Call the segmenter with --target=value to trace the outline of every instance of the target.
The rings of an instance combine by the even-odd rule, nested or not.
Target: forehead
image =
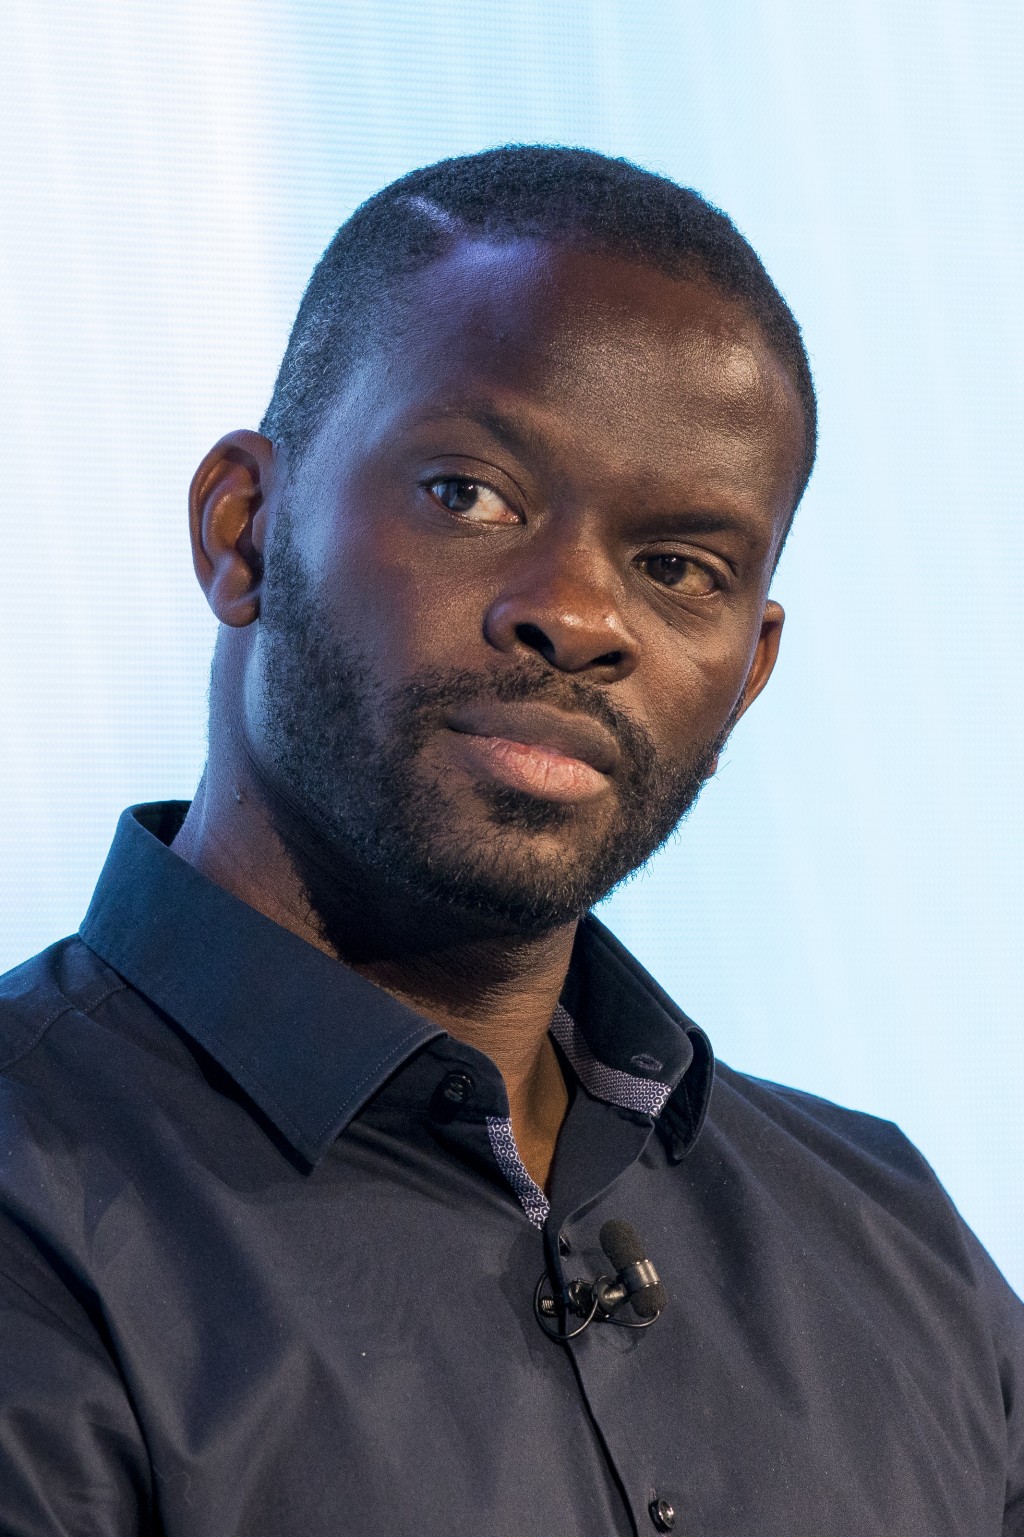
[[[442,324],[449,339],[457,338],[462,358],[483,364],[501,359],[538,375],[552,374],[563,387],[582,361],[592,376],[602,360],[608,372],[628,357],[634,372],[641,359],[650,356],[650,366],[641,372],[652,379],[673,371],[673,363],[691,373],[698,358],[744,386],[742,394],[749,395],[753,364],[763,385],[784,373],[747,310],[703,277],[681,278],[621,257],[533,240],[502,241],[464,240],[446,256],[398,285],[394,306],[387,306],[391,344],[419,350],[437,338],[436,327]]]
[[[789,515],[802,447],[803,420],[795,388],[749,312],[703,277],[678,278],[621,257],[533,240],[500,241],[468,240],[400,285],[382,314],[379,337],[352,377],[339,405],[350,430],[353,412],[383,433],[402,430],[419,416],[448,416],[480,408],[527,418],[555,444],[560,438],[579,463],[634,464],[666,477],[737,476]]]

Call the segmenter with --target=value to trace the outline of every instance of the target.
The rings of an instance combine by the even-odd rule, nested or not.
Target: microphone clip
[[[600,1239],[602,1249],[616,1268],[614,1276],[601,1275],[591,1283],[577,1278],[568,1284],[561,1301],[543,1292],[548,1278],[546,1272],[539,1278],[534,1295],[534,1310],[539,1323],[549,1337],[564,1342],[577,1337],[595,1321],[631,1329],[648,1329],[659,1317],[667,1300],[665,1289],[652,1262],[643,1254],[643,1248],[634,1229],[624,1222],[609,1221],[601,1228]],[[614,1316],[629,1301],[637,1317],[636,1321]],[[566,1327],[571,1317],[583,1320],[573,1328]]]

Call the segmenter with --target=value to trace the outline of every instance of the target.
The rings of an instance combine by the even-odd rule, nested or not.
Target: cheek
[[[714,740],[724,728],[742,691],[750,664],[751,646],[739,642],[732,626],[723,626],[713,634],[710,626],[703,634],[671,635],[649,649],[644,674],[645,712],[657,746],[670,758],[685,757],[695,745]]]
[[[459,579],[456,562],[437,558],[443,551],[411,541],[408,528],[385,520],[353,519],[325,557],[322,589],[333,629],[359,654],[372,661],[385,676],[400,677],[430,669],[469,665],[468,655],[482,636],[482,608],[473,584]]]

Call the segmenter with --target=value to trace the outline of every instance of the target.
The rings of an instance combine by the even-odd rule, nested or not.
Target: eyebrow
[[[692,534],[707,534],[728,533],[735,534],[746,543],[756,542],[750,530],[738,517],[702,508],[691,511],[675,509],[665,514],[664,520]]]
[[[481,427],[509,451],[533,458],[545,458],[550,451],[542,434],[524,418],[512,416],[490,407],[481,406],[456,406],[433,415],[421,424],[424,428],[439,423],[459,421]]]

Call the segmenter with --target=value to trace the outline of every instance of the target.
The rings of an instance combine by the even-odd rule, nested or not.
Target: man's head
[[[647,858],[694,801],[732,725],[771,674],[783,618],[767,586],[813,455],[813,392],[796,326],[753,254],[720,213],[658,177],[581,151],[504,150],[415,173],[365,205],[334,241],[308,288],[264,429],[278,440],[237,433],[210,453],[192,488],[197,567],[218,616],[234,631],[218,658],[213,722],[294,855],[324,934],[343,954],[354,892],[372,906],[428,912],[483,932],[534,932],[569,922]]]

